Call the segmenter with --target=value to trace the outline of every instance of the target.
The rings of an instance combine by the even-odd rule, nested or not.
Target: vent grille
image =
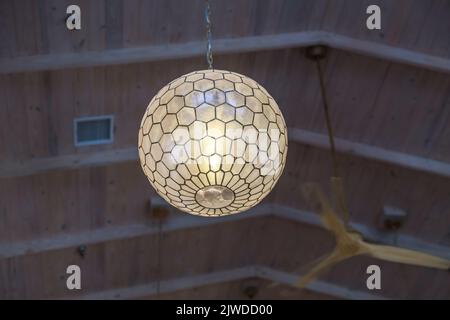
[[[74,140],[75,146],[80,146],[95,145],[113,143],[113,118],[112,114],[107,116],[86,117],[74,119]]]

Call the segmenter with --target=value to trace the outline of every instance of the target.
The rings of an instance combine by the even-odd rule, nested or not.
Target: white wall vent
[[[74,119],[74,142],[75,146],[83,146],[104,144],[113,143],[113,137],[114,130],[113,115],[106,115],[104,116],[99,116],[83,117]]]

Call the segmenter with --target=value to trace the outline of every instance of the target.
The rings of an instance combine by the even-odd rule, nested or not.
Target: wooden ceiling
[[[66,7],[73,3],[68,0],[58,0],[36,1],[29,0],[15,1],[7,0],[0,3],[0,12],[2,19],[0,56],[8,58],[23,56],[49,54],[68,52],[87,52],[158,44],[181,43],[197,40],[204,40],[205,32],[203,21],[204,0],[183,1],[113,0],[82,0],[76,1],[83,11],[83,25],[80,31],[69,33],[65,27]],[[290,1],[268,0],[237,0],[223,1],[217,0],[212,2],[212,20],[214,24],[214,35],[216,39],[306,31],[327,31],[356,38],[413,50],[447,58],[450,54],[450,45],[447,32],[450,28],[449,9],[450,4],[444,0],[419,1],[409,0],[390,1],[386,0],[377,1],[383,12],[382,31],[372,31],[365,28],[366,17],[365,10],[372,2],[368,0],[312,0]]]
[[[212,1],[215,67],[243,73],[263,84],[278,101],[289,127],[290,145],[287,167],[276,188],[262,204],[242,215],[209,220],[172,211],[158,237],[158,223],[152,218],[148,204],[155,196],[138,165],[136,143],[141,114],[156,91],[178,75],[206,67],[203,55],[204,46],[203,1],[127,0],[78,0],[82,12],[82,30],[70,32],[65,28],[65,8],[74,1],[4,1],[0,3],[0,298],[14,299],[23,298],[245,298],[245,287],[258,287],[256,298],[291,299],[402,299],[450,299],[450,273],[359,257],[339,264],[304,291],[293,287],[298,274],[305,273],[315,260],[333,247],[333,238],[319,226],[317,216],[299,195],[302,182],[317,181],[328,191],[331,168],[317,75],[313,63],[305,58],[304,45],[324,43],[330,47],[325,64],[325,78],[345,186],[348,194],[352,225],[375,241],[408,247],[450,258],[450,1],[441,0],[377,1],[382,9],[382,31],[370,31],[365,28],[365,8],[374,1],[331,0],[271,1],[251,0]],[[113,144],[78,148],[73,145],[73,118],[101,114],[115,114],[115,140]],[[400,230],[392,233],[383,229],[381,212],[385,204],[406,210],[408,218]],[[83,274],[83,289],[79,293],[65,289],[66,266],[80,264]],[[367,291],[365,267],[374,263],[382,267],[382,291]],[[76,248],[86,245],[84,257]]]

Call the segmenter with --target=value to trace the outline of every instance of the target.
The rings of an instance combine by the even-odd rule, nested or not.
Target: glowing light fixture
[[[143,117],[138,135],[139,155],[142,168],[150,183],[163,198],[179,209],[188,213],[206,216],[219,216],[241,212],[257,204],[272,190],[283,170],[286,161],[287,149],[287,131],[285,122],[276,102],[262,86],[248,77],[234,72],[212,69],[212,59],[210,41],[208,41],[207,61],[211,69],[198,71],[181,76],[162,88],[150,102]],[[210,39],[209,5],[207,6],[208,39]]]

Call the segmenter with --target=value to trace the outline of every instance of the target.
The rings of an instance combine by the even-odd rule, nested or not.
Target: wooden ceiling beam
[[[137,149],[133,147],[121,149],[102,151],[91,153],[68,155],[49,158],[39,158],[25,161],[5,162],[0,162],[0,178],[24,176],[60,169],[73,169],[92,166],[99,166],[128,161],[138,161]],[[379,147],[351,141],[339,138],[336,138],[336,150],[341,153],[364,158],[373,161],[377,161],[391,165],[433,174],[444,177],[450,178],[450,163],[435,160],[415,155],[389,150]],[[289,131],[289,141],[323,149],[329,149],[329,141],[327,135],[301,129],[291,128]]]
[[[306,31],[302,32],[223,39],[217,39],[213,41],[214,54],[223,54],[291,48],[322,44],[335,48],[395,62],[446,73],[450,73],[450,59],[412,50],[387,45],[371,41],[358,39],[323,31]],[[33,56],[26,56],[0,60],[0,74],[53,70],[72,68],[89,67],[164,60],[179,59],[204,55],[205,45],[204,41],[193,41],[188,43],[157,45],[130,48],[112,49],[95,52],[63,53]]]
[[[137,148],[132,148],[126,148],[83,153],[44,158],[34,158],[30,160],[18,161],[6,161],[0,162],[0,178],[16,177],[25,176],[56,170],[67,170],[85,167],[102,166],[112,164],[138,160],[138,153]]]
[[[444,162],[406,153],[394,151],[375,146],[339,138],[335,138],[335,144],[336,150],[340,153],[351,155],[396,166],[428,173],[450,178],[450,163]],[[301,129],[289,129],[289,140],[306,145],[323,149],[329,149],[329,139],[327,135]]]
[[[10,258],[25,255],[42,253],[47,251],[71,248],[75,248],[81,245],[90,245],[105,242],[159,234],[159,228],[157,224],[135,224],[129,225],[102,228],[73,234],[58,235],[47,239],[31,240],[0,244],[0,258]],[[314,213],[277,204],[261,204],[244,213],[212,219],[208,219],[183,213],[175,214],[162,225],[162,233],[205,227],[218,224],[271,216],[323,229],[319,216]],[[389,245],[393,245],[429,253],[445,258],[450,259],[450,251],[448,247],[424,241],[411,236],[395,233],[383,232],[365,225],[351,222],[350,226],[355,230],[361,233],[368,240]]]
[[[320,36],[321,40],[320,42],[328,46],[333,48],[360,54],[393,62],[410,65],[416,67],[422,68],[445,73],[450,73],[450,59],[412,50],[403,48],[386,45],[381,43],[353,38],[328,32],[321,32]]]
[[[314,292],[333,296],[338,298],[356,300],[383,300],[388,299],[382,296],[371,294],[361,291],[350,289],[327,282],[318,280],[315,280],[305,287]],[[268,280],[277,283],[288,285],[294,287],[301,275],[293,274],[267,267],[263,266],[256,266],[255,269],[256,277]]]
[[[35,71],[55,70],[71,68],[89,67],[154,61],[189,58],[205,55],[205,41],[194,41],[185,43],[146,46],[129,48],[113,49],[95,52],[66,53],[18,57],[11,59],[5,59],[0,62],[0,74]],[[312,31],[306,32],[236,38],[218,39],[213,41],[213,46],[214,54],[222,54],[247,52],[271,49],[280,49],[301,46],[306,46],[316,44],[321,32]]]
[[[211,285],[233,281],[237,281],[252,278],[257,278],[266,280],[295,287],[295,284],[300,276],[262,266],[249,266],[228,270],[220,271],[165,280],[160,281],[159,286],[159,293],[164,294]],[[78,299],[99,300],[112,299],[137,299],[157,295],[158,284],[154,282],[146,284],[86,294],[75,298]],[[343,299],[366,300],[376,300],[386,299],[384,297],[350,289],[323,281],[317,280],[309,284],[306,288],[311,291]]]
[[[198,288],[199,287],[234,281],[242,280],[255,277],[256,273],[254,267],[250,266],[248,267],[244,267],[221,271],[212,272],[204,274],[186,276],[173,279],[161,280],[159,284],[159,293],[164,294],[171,293],[182,290]],[[158,282],[151,282],[144,284],[134,286],[103,291],[86,294],[79,297],[77,295],[76,299],[97,300],[128,299],[137,299],[157,294]]]

